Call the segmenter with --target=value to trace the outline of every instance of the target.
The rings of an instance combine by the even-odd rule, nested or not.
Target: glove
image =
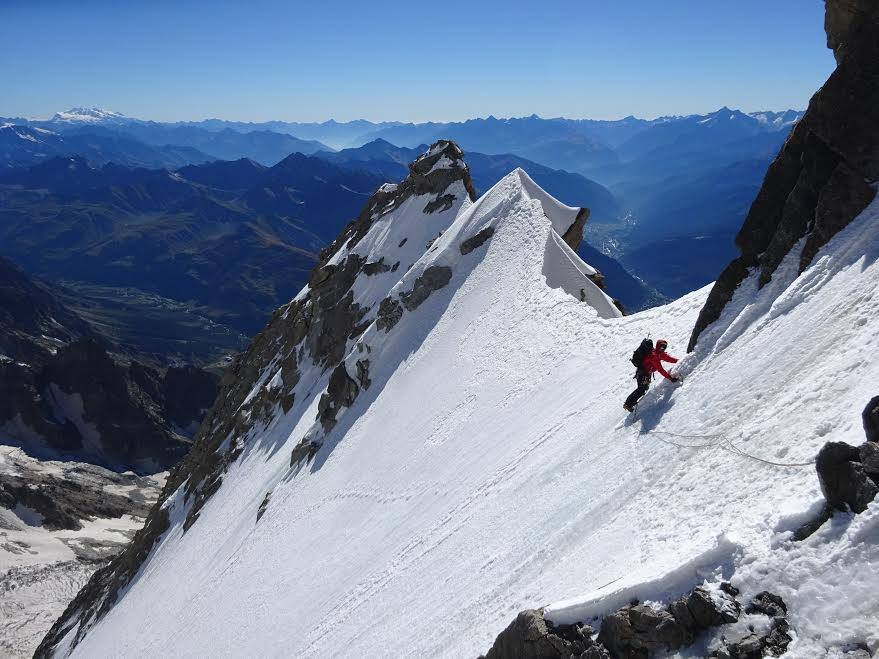
[[[676,376],[672,376],[671,379],[671,381],[676,383],[680,382],[680,377]]]

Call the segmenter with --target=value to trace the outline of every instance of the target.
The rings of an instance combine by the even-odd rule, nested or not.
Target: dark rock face
[[[633,603],[603,617],[597,639],[593,640],[594,631],[586,624],[554,626],[537,610],[524,610],[497,638],[491,650],[485,655],[488,659],[506,657],[551,657],[555,658],[584,657],[624,659],[648,659],[654,652],[676,650],[692,644],[697,635],[711,628],[735,622],[739,619],[741,607],[736,598],[739,592],[728,583],[723,583],[714,595],[704,588],[699,587],[671,603],[667,608],[659,608]],[[762,593],[754,602],[784,605],[780,599],[768,593]],[[760,639],[759,648],[766,644]]]
[[[879,484],[879,443],[871,441],[863,443],[859,448],[859,457],[865,472],[873,481]]]
[[[407,310],[412,311],[416,309],[435,291],[445,287],[449,282],[453,273],[450,268],[446,266],[431,266],[426,268],[422,275],[416,278],[411,291],[400,293],[400,299]]]
[[[379,306],[376,324],[377,328],[387,332],[395,326],[402,317],[403,313],[402,305],[395,299],[388,297],[383,299]]]
[[[445,195],[441,195],[426,204],[423,210],[428,214],[439,211],[444,211],[450,209],[454,203],[455,199],[454,195],[446,194]]]
[[[567,625],[555,627],[546,621],[541,611],[535,610],[527,610],[521,612],[509,626],[499,634],[492,647],[485,656],[485,659],[551,659],[577,657],[585,659],[610,659],[607,651],[592,639],[593,631],[588,625]]]
[[[672,651],[692,643],[693,637],[673,615],[664,609],[656,610],[646,605],[633,605],[622,609],[607,616],[603,619],[598,637],[598,641],[608,648],[612,656],[627,659],[646,659],[651,652],[663,649]]]
[[[495,231],[493,226],[487,226],[471,237],[466,239],[460,244],[459,248],[462,255],[466,255],[482,245],[493,235]]]
[[[264,498],[259,507],[257,513],[256,519],[259,521],[265,512],[267,508],[271,498],[271,492],[267,492],[264,497]]]
[[[381,257],[378,262],[366,263],[363,267],[363,273],[369,276],[389,271],[391,270],[391,266],[384,263],[384,257]]]
[[[303,461],[307,462],[311,460],[320,448],[320,444],[311,440],[310,438],[306,437],[294,448],[291,454],[290,466],[293,467]]]
[[[879,396],[876,396],[869,402],[863,411],[862,416],[863,424],[867,440],[871,442],[879,442]]]
[[[762,591],[749,604],[746,609],[746,613],[753,614],[763,614],[773,619],[768,631],[763,636],[752,632],[735,641],[725,641],[723,646],[710,656],[720,659],[761,659],[766,656],[782,656],[793,638],[789,635],[790,627],[786,619],[787,607],[782,598],[767,591]]]
[[[25,451],[44,457],[46,453],[59,452],[61,457],[96,463],[115,469],[132,470],[142,474],[163,470],[176,463],[190,447],[183,429],[199,422],[213,401],[217,377],[194,367],[170,368],[165,374],[136,362],[126,365],[113,358],[84,321],[60,303],[46,285],[33,281],[7,261],[0,259],[0,353],[7,356],[0,359],[0,426],[13,422],[9,438],[20,442]],[[43,441],[33,442],[34,434]]]
[[[162,382],[162,393],[166,418],[179,427],[183,428],[195,422],[200,422],[206,412],[212,405],[216,396],[219,377],[211,373],[190,365],[168,368]]]
[[[816,470],[827,504],[817,517],[801,526],[793,535],[793,540],[800,541],[810,536],[832,517],[835,510],[851,510],[856,513],[863,512],[879,492],[879,443],[870,440],[877,398],[873,398],[863,413],[865,432],[869,440],[858,447],[840,442],[828,442],[821,450],[816,458]]]
[[[746,608],[746,613],[751,614],[759,613],[771,617],[784,617],[787,613],[787,607],[781,597],[767,591],[762,591],[752,599]]]
[[[799,259],[801,272],[810,264],[818,250],[860,213],[874,198],[875,192],[870,184],[879,180],[879,6],[869,0],[827,0],[825,23],[829,47],[833,48],[839,66],[813,98],[806,113],[794,129],[767,173],[764,182],[736,239],[741,254],[719,276],[693,331],[688,350],[692,351],[701,332],[718,318],[739,285],[751,271],[759,271],[761,287],[768,282],[781,261],[802,238],[806,239]]]
[[[575,220],[562,237],[562,238],[575,253],[579,249],[583,239],[583,231],[591,211],[587,208],[581,208],[575,218]]]
[[[40,375],[40,390],[48,392],[47,397],[56,399],[61,393],[77,397],[82,401],[83,421],[91,425],[100,438],[102,456],[109,462],[133,467],[137,471],[145,471],[165,469],[176,463],[189,448],[189,443],[170,429],[165,421],[164,398],[161,391],[163,383],[158,373],[149,368],[152,383],[144,377],[145,369],[137,365],[128,370],[114,362],[102,347],[92,340],[80,340],[63,348],[48,362]],[[174,400],[175,412],[190,420],[201,418],[199,410],[192,411],[185,400]],[[208,382],[214,382],[213,376],[205,372],[204,379]],[[135,377],[129,377],[129,370],[134,370]]]
[[[364,259],[355,254],[351,254],[338,266],[328,265],[316,268],[310,279],[311,292],[308,298],[296,306],[295,313],[306,325],[306,342],[316,363],[326,367],[341,360],[344,355],[345,346],[350,335],[367,311],[354,303],[351,289],[364,264]]]
[[[858,448],[841,442],[828,442],[821,450],[816,459],[816,467],[822,489],[829,506],[841,510],[849,508],[856,513],[863,512],[879,491],[877,485],[867,474]]]
[[[850,41],[859,22],[869,19],[871,4],[868,0],[825,0],[825,30],[827,37],[827,47],[833,51],[838,64],[841,62],[847,49],[847,45]]]
[[[668,606],[671,612],[680,625],[693,635],[712,627],[735,622],[738,618],[740,606],[733,596],[728,596],[724,598],[720,605],[715,601],[707,591],[702,588],[696,588],[688,595],[673,602]]]
[[[370,363],[369,359],[364,359],[356,361],[357,380],[361,388],[368,389],[371,383],[369,376],[369,367]]]
[[[165,375],[135,362],[127,367],[114,361],[102,346],[92,339],[81,339],[45,355],[37,367],[10,362],[0,363],[0,424],[18,419],[27,430],[19,439],[26,450],[40,453],[43,449],[28,442],[28,432],[35,433],[52,449],[61,453],[63,457],[93,462],[113,468],[133,470],[141,474],[164,470],[176,463],[189,448],[189,442],[173,426],[184,428],[198,422],[213,401],[217,377],[194,367],[171,368]]]
[[[326,392],[321,396],[318,406],[318,419],[321,423],[325,432],[329,432],[335,424],[338,413],[342,407],[351,407],[359,392],[359,385],[348,374],[344,364],[340,363],[332,372]]]
[[[737,592],[728,584],[724,584],[720,592],[713,596],[702,587],[698,587],[686,595],[669,604],[668,609],[656,609],[643,605],[628,606],[604,618],[598,640],[606,646],[614,657],[639,659],[648,657],[651,652],[662,649],[673,650],[690,645],[697,635],[711,628],[738,621],[740,606],[733,595]]]

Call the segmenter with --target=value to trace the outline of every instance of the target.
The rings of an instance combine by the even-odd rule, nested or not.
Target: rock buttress
[[[879,178],[879,5],[871,0],[827,0],[825,22],[828,46],[833,49],[838,65],[822,88],[814,95],[804,116],[796,126],[767,172],[762,186],[736,239],[740,254],[719,276],[699,316],[688,347],[692,352],[702,331],[718,319],[739,285],[752,272],[758,272],[760,287],[767,283],[784,257],[804,238],[799,260],[800,273],[807,268],[820,248],[864,210],[875,196],[874,184]]]

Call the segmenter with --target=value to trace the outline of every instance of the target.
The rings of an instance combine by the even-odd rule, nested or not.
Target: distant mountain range
[[[112,162],[132,167],[175,168],[186,164],[206,162],[214,158],[194,148],[186,146],[151,146],[121,133],[116,133],[100,128],[92,128],[92,132],[63,134],[36,126],[7,123],[0,125],[0,171],[20,167],[27,167],[52,157],[79,155],[97,164]]]
[[[68,112],[57,113],[50,121],[30,121],[18,119],[0,119],[0,167],[25,166],[54,155],[81,155],[99,164],[111,161],[132,166],[173,167],[218,159],[231,160],[246,157],[267,165],[273,165],[295,151],[307,154],[330,148],[317,141],[299,139],[288,133],[266,130],[241,131],[226,127],[216,130],[190,125],[168,124],[130,119],[114,112],[92,109],[77,108]]]
[[[487,153],[512,153],[552,167],[587,173],[593,169],[620,165],[647,155],[656,148],[674,145],[678,149],[716,147],[761,134],[786,133],[803,113],[796,111],[745,113],[725,107],[711,114],[665,117],[649,120],[628,117],[618,120],[601,120],[529,117],[499,119],[492,116],[459,122],[435,122],[417,123],[356,121],[309,123],[274,121],[254,123],[210,119],[197,122],[162,123],[130,118],[108,110],[76,108],[58,113],[48,121],[0,118],[0,122],[33,126],[62,133],[100,127],[122,131],[150,145],[176,145],[193,147],[221,159],[248,157],[272,165],[294,150],[309,154],[319,150],[356,147],[381,139],[402,147],[415,147],[443,138],[455,138],[467,151]],[[288,135],[288,142],[282,141],[279,135]],[[241,149],[251,149],[260,153],[246,153]],[[235,135],[255,134],[246,139]]]
[[[402,123],[365,121],[306,123],[276,121],[252,123],[213,119],[197,122],[161,123],[130,118],[108,110],[76,108],[43,121],[0,118],[0,167],[22,167],[59,155],[81,155],[95,166],[113,162],[132,167],[176,169],[217,159],[233,161],[243,158],[271,167],[293,152],[313,155],[348,170],[361,168],[386,180],[395,180],[406,174],[406,166],[420,146],[440,138],[453,138],[467,151],[475,185],[484,190],[514,167],[521,166],[552,194],[566,201],[591,207],[592,219],[586,230],[587,240],[606,254],[617,259],[666,296],[675,297],[709,282],[714,275],[714,262],[726,262],[734,251],[731,238],[739,226],[766,168],[802,113],[794,110],[746,113],[726,107],[710,114],[640,119],[633,117],[609,121],[530,117],[502,119],[490,117],[459,122]],[[663,256],[674,241],[699,246],[700,257],[688,268],[672,276]],[[250,165],[250,179],[239,162],[238,172],[217,171],[236,180],[218,184],[240,186],[260,175]],[[269,213],[275,204],[286,205],[290,200],[249,198]]]

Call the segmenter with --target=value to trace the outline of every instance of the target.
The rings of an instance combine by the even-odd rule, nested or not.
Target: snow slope
[[[646,599],[680,593],[713,576],[731,577],[746,596],[773,587],[787,600],[795,638],[789,656],[812,657],[848,642],[865,642],[877,650],[877,589],[845,577],[849,568],[874,576],[879,565],[876,544],[879,503],[852,522],[842,519],[793,549],[783,541],[822,499],[812,466],[783,467],[760,462],[740,452],[778,463],[808,463],[825,440],[862,442],[859,414],[879,376],[875,352],[879,339],[879,202],[833,239],[799,278],[794,262],[781,268],[761,292],[748,279],[728,309],[677,369],[687,377],[682,388],[658,381],[642,402],[638,419],[627,419],[620,405],[633,386],[628,357],[643,335],[665,336],[673,352],[682,350],[709,290],[703,289],[660,308],[621,318],[604,295],[591,289],[584,304],[572,283],[587,268],[558,240],[557,207],[520,172],[513,172],[473,205],[464,204],[448,228],[390,291],[409,291],[430,266],[450,266],[452,279],[386,331],[373,323],[350,347],[346,371],[368,352],[372,380],[327,432],[313,423],[325,375],[303,374],[295,404],[286,414],[279,409],[228,469],[219,488],[184,535],[181,524],[188,507],[180,490],[166,502],[172,524],[119,601],[72,650],[75,656],[473,656],[486,650],[519,610],[555,602],[548,615],[563,620],[600,614],[636,595]],[[304,435],[322,437],[313,461],[290,464],[290,450]],[[460,241],[490,225],[495,233],[475,251],[461,255]],[[71,649],[75,625],[57,651]],[[268,371],[259,386],[279,386]],[[259,521],[256,514],[268,491],[272,494]]]

